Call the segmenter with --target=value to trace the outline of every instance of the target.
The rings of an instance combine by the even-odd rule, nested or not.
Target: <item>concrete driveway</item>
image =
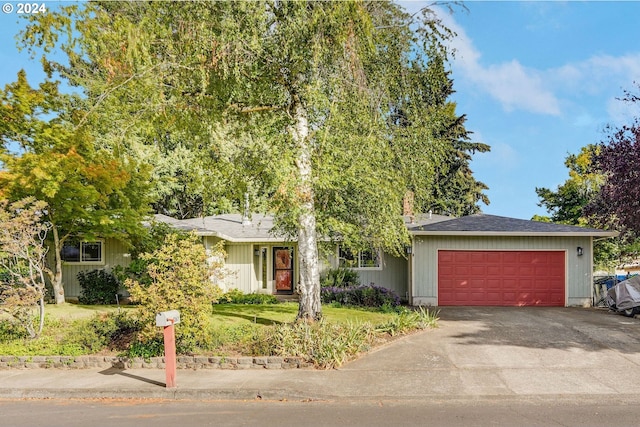
[[[345,366],[342,370],[371,374],[371,381],[379,386],[384,382],[389,387],[397,387],[396,396],[481,396],[630,394],[636,394],[637,385],[640,381],[640,319],[631,319],[600,309],[566,308],[545,308],[448,307],[440,309],[440,328],[409,336]],[[382,373],[380,368],[384,365],[388,368]]]

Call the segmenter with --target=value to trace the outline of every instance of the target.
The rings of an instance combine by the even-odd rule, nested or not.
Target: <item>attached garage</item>
[[[589,306],[592,301],[593,239],[617,236],[616,232],[573,226],[532,221],[490,215],[479,214],[456,218],[433,216],[421,223],[409,228],[413,241],[409,256],[409,275],[410,301],[412,305],[458,306]]]
[[[438,255],[438,306],[564,306],[566,280],[564,251],[493,251],[439,250]]]

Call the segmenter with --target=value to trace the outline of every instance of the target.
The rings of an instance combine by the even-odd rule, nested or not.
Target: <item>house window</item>
[[[61,259],[66,262],[85,263],[103,263],[103,242],[99,241],[95,241],[93,242],[65,242],[61,251]]]
[[[368,250],[360,251],[355,253],[348,249],[340,246],[338,248],[338,266],[340,267],[356,269],[382,269],[380,250]]]

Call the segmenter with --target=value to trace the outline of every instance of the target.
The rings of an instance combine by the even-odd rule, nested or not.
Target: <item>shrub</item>
[[[157,341],[161,336],[161,328],[155,327],[155,317],[157,313],[175,309],[181,312],[181,323],[176,326],[176,345],[179,352],[188,353],[205,339],[208,316],[211,311],[211,303],[217,301],[222,293],[219,287],[212,282],[212,277],[222,277],[222,261],[210,264],[209,259],[224,260],[224,252],[220,246],[213,249],[209,255],[195,234],[184,238],[175,234],[169,234],[161,247],[150,254],[141,254],[141,259],[148,261],[147,273],[152,282],[146,284],[128,278],[125,283],[133,302],[139,304],[138,314],[142,329],[139,339],[141,343]]]
[[[331,368],[340,366],[360,353],[368,350],[374,339],[374,327],[369,323],[330,323],[322,319],[317,322],[297,322],[293,324],[275,325],[267,339],[270,343],[272,351],[275,355],[303,357],[306,361],[323,368]]]
[[[372,284],[368,285],[362,285],[355,287],[342,288],[340,287],[327,287],[321,289],[321,302],[327,304],[332,303],[337,303],[341,305],[351,306],[370,307],[380,308],[385,307],[396,307],[400,305],[400,299],[395,292],[386,288]]]
[[[119,313],[99,314],[90,319],[78,321],[75,331],[68,340],[77,344],[90,353],[94,353],[106,349],[120,351],[127,350],[131,343],[135,341],[137,334],[140,330],[140,326],[136,319],[124,312]]]
[[[360,285],[359,276],[357,272],[351,269],[345,268],[337,268],[333,269],[329,269],[323,276],[321,280],[321,287],[337,287],[341,288],[348,287],[356,287]]]
[[[376,328],[376,332],[382,332],[387,333],[392,336],[409,332],[413,330],[420,329],[433,328],[437,327],[438,316],[438,312],[431,312],[423,307],[419,307],[417,310],[413,310],[403,307],[398,307],[398,315],[393,317],[392,319]]]
[[[217,302],[223,303],[236,304],[275,304],[280,303],[274,295],[266,294],[254,293],[246,294],[241,291],[237,289],[232,289],[223,294]]]
[[[100,269],[101,270],[83,271],[79,272],[77,276],[81,290],[81,294],[78,299],[81,304],[94,305],[103,305],[116,303],[116,295],[120,288],[120,283],[114,275],[106,270]]]

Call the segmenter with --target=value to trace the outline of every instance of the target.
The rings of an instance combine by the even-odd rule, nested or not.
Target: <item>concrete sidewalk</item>
[[[394,399],[455,398],[555,396],[607,396],[635,394],[635,384],[640,383],[640,321],[590,309],[489,309],[455,308],[441,311],[440,327],[404,337],[336,370],[291,369],[283,370],[254,369],[242,370],[178,370],[176,389],[165,389],[165,371],[156,369],[100,369],[60,370],[52,369],[0,370],[0,398],[121,398],[310,400],[323,399]]]

